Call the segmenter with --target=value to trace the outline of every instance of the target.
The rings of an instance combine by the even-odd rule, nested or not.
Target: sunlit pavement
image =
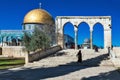
[[[0,71],[0,80],[42,80],[40,79],[49,80],[118,80],[120,79],[120,75],[116,69],[113,65],[110,60],[108,60],[107,56],[108,55],[103,52],[99,52],[97,53],[93,51],[89,50],[82,50],[83,63],[77,63],[77,59],[76,55],[78,51],[79,50],[62,50],[56,54],[49,57],[33,63],[30,63],[26,65],[23,67],[15,68],[7,70],[4,70]]]

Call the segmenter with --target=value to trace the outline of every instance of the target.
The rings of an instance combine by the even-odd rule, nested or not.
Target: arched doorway
[[[101,49],[105,48],[104,47],[104,29],[102,24],[100,23],[96,23],[93,27],[93,48],[97,47]]]
[[[86,48],[86,49],[90,48],[90,29],[89,25],[85,22],[81,22],[78,27],[78,49],[81,49],[79,48],[84,49]]]
[[[63,40],[64,48],[66,49],[70,49],[74,48],[74,25],[73,27],[72,23],[68,22],[64,25],[63,30],[63,34],[64,38],[63,36],[64,40],[63,38],[64,42]]]

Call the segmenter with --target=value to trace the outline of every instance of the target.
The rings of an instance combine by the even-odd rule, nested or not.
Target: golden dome
[[[25,15],[23,24],[32,23],[45,24],[54,24],[54,21],[51,15],[46,11],[42,9],[35,9],[33,10],[32,10]]]

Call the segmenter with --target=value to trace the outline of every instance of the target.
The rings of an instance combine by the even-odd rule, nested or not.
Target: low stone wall
[[[0,46],[0,55],[2,55],[2,48]]]
[[[4,46],[6,47],[2,47],[2,55],[4,55],[10,57],[25,57],[27,52],[26,52],[24,47],[20,46]]]
[[[61,47],[59,46],[55,46],[50,48],[49,49],[35,52],[34,53],[26,54],[26,58],[25,59],[26,63],[32,62],[43,58],[55,53],[60,50],[61,50]]]
[[[120,47],[113,47],[113,52],[115,53],[116,57],[119,57],[120,59]]]

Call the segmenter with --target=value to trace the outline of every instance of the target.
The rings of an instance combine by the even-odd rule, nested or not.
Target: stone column
[[[59,33],[57,33],[58,39],[57,37],[57,41],[58,45],[60,45],[63,49],[64,47],[64,40],[63,36],[64,38],[63,34]]]
[[[93,49],[92,38],[92,34],[93,30],[90,30],[90,48]]]
[[[75,49],[77,49],[77,34],[78,28],[76,27],[74,27],[75,35],[75,39],[74,37],[75,43]]]
[[[61,22],[61,19],[57,20],[56,21],[56,39],[57,45],[60,45],[63,49],[64,47],[64,39],[63,30],[63,26]]]
[[[111,29],[105,29],[104,32],[104,48],[112,47],[111,46],[111,41],[112,43],[111,38]]]
[[[28,64],[29,62],[29,53],[26,53],[25,56],[25,64]]]

